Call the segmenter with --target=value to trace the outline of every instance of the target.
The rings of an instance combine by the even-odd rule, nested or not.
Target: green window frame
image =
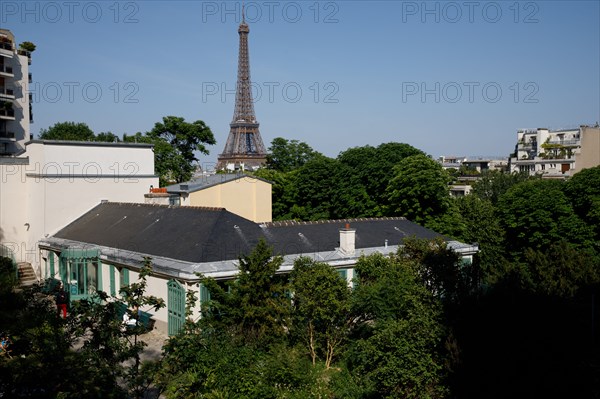
[[[61,253],[59,260],[59,270],[61,279],[66,290],[68,290],[72,300],[89,299],[98,291],[102,290],[102,264],[99,259],[99,251],[87,249],[67,249]]]
[[[129,286],[130,282],[130,280],[129,269],[125,268],[121,268],[119,271],[119,290],[120,292],[123,287]]]
[[[49,277],[53,277],[52,278],[55,276],[55,271],[54,254],[53,252],[49,252],[48,255],[48,260],[50,271],[49,269],[50,275]]]
[[[112,296],[116,296],[116,290],[115,273],[115,269],[114,265],[109,265],[109,269],[110,289],[110,295]]]

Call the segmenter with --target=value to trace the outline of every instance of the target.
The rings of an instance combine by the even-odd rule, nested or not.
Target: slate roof
[[[246,178],[254,180],[260,180],[272,184],[270,181],[254,176],[249,176],[245,174],[212,174],[214,175],[203,176],[191,181],[172,185],[167,187],[167,193],[190,193],[202,190],[213,186],[237,180]]]
[[[350,228],[356,229],[355,242],[356,249],[379,247],[389,246],[402,244],[404,238],[412,236],[429,239],[439,237],[443,238],[440,234],[400,217],[389,218],[348,219],[312,222],[276,222],[261,225],[263,232],[268,242],[274,247],[274,251],[283,255],[299,253],[308,253],[332,251],[339,246],[339,230],[349,224]]]
[[[304,254],[333,251],[339,246],[339,230],[349,223],[351,228],[356,229],[356,249],[377,247],[392,246],[401,244],[404,238],[411,236],[428,239],[443,236],[402,218],[354,219],[313,222],[274,222],[260,225],[221,208],[189,207],[176,207],[150,204],[102,203],[91,210],[55,234],[56,238],[196,263],[213,262],[237,259],[239,255],[248,254],[262,237],[274,247],[275,253],[283,255]]]
[[[257,224],[227,211],[223,208],[177,207],[148,204],[110,203],[100,204],[58,232],[54,237],[152,255],[192,262],[206,262],[227,259],[236,259],[240,253],[249,253],[262,236],[260,228]]]

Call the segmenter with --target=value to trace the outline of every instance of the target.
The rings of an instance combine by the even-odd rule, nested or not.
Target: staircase
[[[33,268],[31,264],[27,262],[21,262],[17,264],[18,268],[19,285],[22,287],[27,287],[32,285],[38,283],[38,279]]]

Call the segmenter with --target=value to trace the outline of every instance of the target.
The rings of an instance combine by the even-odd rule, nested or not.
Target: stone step
[[[18,263],[18,270],[19,282],[21,286],[30,286],[37,283],[38,279],[33,268],[30,263],[24,262]]]

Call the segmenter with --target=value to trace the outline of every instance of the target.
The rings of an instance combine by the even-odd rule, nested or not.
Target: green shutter
[[[178,282],[174,280],[170,280],[167,284],[168,288],[167,302],[168,324],[168,333],[170,337],[178,333],[183,326],[185,321],[185,307],[186,293],[184,287]]]
[[[200,284],[200,300],[201,304],[205,302],[211,301],[210,300],[210,293],[208,289],[204,285]]]
[[[48,257],[50,269],[50,275],[49,277],[53,278],[55,275],[55,270],[54,257],[54,253],[50,251]]]
[[[103,275],[102,267],[102,263],[99,258],[97,262],[97,289],[98,291],[102,291],[103,289],[103,278],[102,273]]]
[[[129,270],[127,269],[122,269],[123,283],[124,286],[128,286],[129,284]]]
[[[115,276],[115,269],[114,265],[110,265],[109,267],[110,285],[110,295],[112,296],[116,296]]]

